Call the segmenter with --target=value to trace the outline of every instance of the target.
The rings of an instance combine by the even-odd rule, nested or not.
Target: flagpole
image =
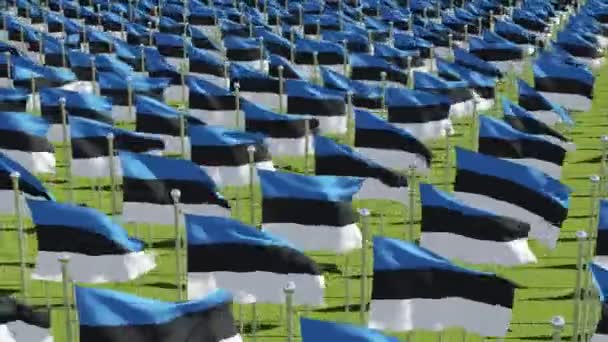
[[[304,135],[305,133],[304,140],[305,144],[304,149],[304,174],[308,175],[310,171],[310,166],[309,168],[310,160],[310,127],[310,119],[306,119],[305,121],[304,119]]]
[[[313,68],[312,83],[315,84],[320,85],[321,83],[318,76],[319,72],[318,68],[319,68],[318,56],[318,52],[317,51],[313,51],[312,55],[313,59]]]
[[[280,64],[277,69],[278,69],[279,89],[279,104],[278,108],[279,113],[284,113],[283,103],[284,87],[284,82],[283,75],[284,67]]]
[[[96,75],[97,72],[96,67],[95,57],[93,55],[91,58],[91,74],[93,90],[94,94],[98,95],[99,94],[99,90],[97,86]]]
[[[345,39],[342,41],[343,45],[344,54],[345,58],[343,60],[343,72],[345,77],[349,77],[348,72],[348,61],[347,56],[349,55],[348,48],[348,44],[347,46],[348,41]]]
[[[127,86],[127,94],[128,116],[130,120],[135,121],[134,119],[135,119],[133,115],[133,101],[132,94],[133,96],[132,82],[132,78],[129,74],[126,78]]]
[[[561,316],[554,316],[551,320],[550,322],[552,326],[552,341],[555,342],[560,342],[562,341],[561,334],[563,330],[565,325],[565,321],[563,317]]]
[[[256,228],[255,213],[255,191],[254,187],[255,175],[256,163],[255,165],[254,155],[256,148],[253,144],[247,147],[249,166],[249,184],[250,206],[250,224]]]
[[[11,68],[11,56],[10,52],[6,52],[4,53],[7,61],[7,76],[10,89],[11,88],[13,87],[12,75]],[[32,94],[32,101],[33,103],[34,94]]]
[[[607,184],[608,170],[607,166],[608,158],[608,136],[605,135],[601,137],[601,143],[602,149],[600,169],[600,175],[601,179],[599,196],[602,197],[606,196]]]
[[[108,145],[109,166],[110,186],[111,198],[110,196],[111,206],[111,216],[117,215],[117,210],[116,187],[115,171],[114,140],[114,134],[110,132],[106,137]]]
[[[471,141],[472,151],[478,152],[478,141],[479,137],[478,130],[477,125],[478,127],[478,118],[477,103],[474,99],[473,104],[473,109],[471,117]]]
[[[387,75],[385,71],[380,72],[381,80],[381,108],[384,114],[387,115],[386,100],[386,81]]]
[[[588,263],[592,260],[594,253],[594,242],[597,237],[597,227],[596,220],[597,214],[596,210],[597,206],[597,198],[599,190],[600,181],[600,177],[596,175],[592,175],[590,178],[591,187],[590,188],[590,213],[588,231],[587,250],[585,254],[585,259],[583,262],[585,269],[583,276],[582,296],[581,300],[582,300],[582,333],[583,341],[586,341],[587,333],[588,333],[587,328],[590,325],[588,321],[591,315],[593,308],[591,301],[592,299],[590,284],[590,278],[591,276],[588,271]]]
[[[239,130],[243,129],[244,130],[241,126],[240,102],[240,84],[239,82],[235,82],[234,86],[235,104],[236,124],[236,129]]]
[[[286,322],[287,338],[287,342],[293,342],[293,310],[294,312],[293,303],[293,296],[296,289],[295,282],[289,281],[286,286],[283,290],[285,295],[286,311]]]
[[[360,290],[360,308],[359,315],[360,323],[364,325],[366,321],[367,292],[367,252],[368,244],[369,222],[370,211],[364,208],[359,211],[361,218],[362,225],[361,229],[362,237],[361,260],[361,267]]]
[[[175,243],[176,265],[176,271],[177,297],[178,301],[183,301],[182,271],[181,248],[182,246],[180,224],[180,206],[179,202],[181,195],[181,191],[178,189],[172,189],[170,194],[173,200],[174,206],[174,217]]]
[[[190,157],[186,151],[186,131],[185,112],[185,108],[182,107],[183,110],[179,112],[179,120],[180,128],[179,126],[180,134],[180,148],[181,156],[183,159],[190,160]]]
[[[445,191],[450,192],[451,174],[451,167],[452,169],[451,160],[451,153],[452,149],[449,129],[444,129],[445,135],[445,153],[444,176],[444,181]]]
[[[67,255],[63,255],[58,258],[61,265],[62,280],[63,288],[63,302],[65,313],[65,324],[66,342],[73,342],[73,333],[70,320],[71,312],[69,294],[69,285],[68,264],[71,258]]]
[[[14,204],[15,214],[17,221],[18,244],[18,248],[20,268],[20,289],[23,300],[25,303],[27,300],[28,284],[28,280],[26,276],[26,237],[24,233],[24,229],[21,204],[21,193],[19,187],[20,172],[10,172],[10,176],[12,183],[12,187],[14,195]]]
[[[353,93],[350,89],[347,93],[347,137],[349,146],[355,146],[355,130],[356,132],[355,124],[356,126],[353,107]]]
[[[582,290],[581,286],[581,282],[584,270],[584,249],[586,242],[588,236],[586,232],[581,230],[576,232],[576,237],[578,241],[577,269],[575,284],[573,324],[573,329],[572,342],[577,342],[579,334],[580,315],[581,295]]]
[[[66,100],[63,96],[59,100],[62,128],[63,141],[64,151],[64,155],[66,167],[66,175],[68,198],[68,203],[74,203],[74,195],[72,183],[71,166],[72,153],[71,148],[71,142],[68,137],[67,118],[67,114],[65,106],[66,104]]]
[[[264,72],[265,70],[264,66],[265,62],[264,55],[264,39],[263,37],[259,37],[259,51],[260,55],[259,64],[259,68],[260,72]]]
[[[408,228],[408,236],[407,240],[414,241],[415,239],[414,231],[415,207],[415,192],[416,194],[415,185],[416,177],[415,170],[415,166],[409,166],[407,174],[408,190],[408,195],[409,205],[407,209],[408,217],[407,216]]]

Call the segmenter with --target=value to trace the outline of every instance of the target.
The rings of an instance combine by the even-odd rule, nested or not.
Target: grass
[[[557,248],[552,251],[544,249],[534,241],[529,242],[540,261],[536,264],[510,268],[479,266],[474,268],[495,272],[516,282],[522,287],[516,291],[516,301],[508,340],[549,340],[551,333],[550,319],[555,315],[563,315],[569,324],[572,320],[577,248],[575,231],[589,228],[590,187],[589,176],[599,172],[599,164],[587,160],[601,155],[600,136],[606,133],[608,100],[608,74],[600,74],[596,82],[594,105],[590,112],[575,114],[576,124],[569,134],[577,145],[577,151],[568,155],[562,179],[572,190],[569,218],[564,225]],[[147,241],[157,255],[158,267],[151,273],[130,283],[105,285],[105,287],[163,300],[176,300],[175,256],[172,248],[174,232],[172,227],[124,225],[130,233]],[[296,315],[332,321],[358,323],[359,319],[360,251],[349,254],[350,266],[349,270],[351,301],[350,312],[345,312],[345,291],[342,270],[345,257],[328,254],[312,254],[323,270],[326,280],[326,305],[321,308],[298,307]],[[355,201],[355,207],[371,209],[370,235],[380,234],[396,238],[407,237],[406,213],[400,205],[386,201]],[[19,291],[19,267],[17,251],[17,236],[14,223],[5,218],[0,228],[0,293],[15,293]],[[28,303],[52,309],[52,330],[57,342],[65,341],[65,317],[61,304],[62,289],[60,283],[48,283],[30,280],[27,296]],[[259,304],[256,308],[258,316],[257,341],[284,341],[286,332],[279,306]],[[76,202],[96,207],[108,212],[110,194],[107,188],[101,192],[94,192],[88,180],[76,179]],[[452,186],[444,181],[445,140],[431,143],[434,156],[432,173],[427,180],[442,187]],[[408,340],[425,341],[463,341],[465,336],[462,330],[450,329],[440,336],[436,333],[419,331],[408,335]],[[47,186],[60,201],[66,198],[65,167],[61,163],[63,152],[58,150],[59,176],[44,178]],[[451,138],[452,145],[471,147],[470,118],[456,122],[457,134]],[[235,305],[235,319],[242,313],[245,319],[244,334],[247,341],[252,341],[250,322],[252,307]],[[246,189],[241,189],[238,218],[250,222],[250,203]],[[34,266],[36,251],[34,231],[27,229],[28,255],[28,270]],[[274,160],[279,168],[302,172],[303,160]],[[503,94],[513,99],[515,93],[510,79],[502,88]],[[258,221],[260,217],[259,195],[257,191],[254,208]],[[234,203],[235,189],[224,189],[224,194]],[[419,203],[415,211],[415,232],[419,230]],[[466,341],[479,341],[481,337],[469,334]],[[568,324],[562,336],[570,336],[572,327]],[[295,332],[299,338],[299,327],[296,322]],[[371,249],[367,252],[370,263],[372,258]],[[448,178],[453,181],[453,168]],[[529,69],[524,78],[530,79]],[[398,334],[402,340],[407,335]],[[498,115],[498,108],[491,115]]]

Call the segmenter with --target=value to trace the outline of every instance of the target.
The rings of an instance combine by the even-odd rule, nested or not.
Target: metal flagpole
[[[181,254],[182,245],[180,223],[180,219],[181,213],[179,201],[181,196],[181,191],[178,189],[172,189],[170,194],[173,200],[174,206],[174,218],[175,240],[176,271],[177,298],[179,302],[183,300],[183,286],[182,281],[183,277],[182,270],[182,252]]]
[[[407,216],[408,228],[408,236],[407,240],[414,241],[415,238],[414,233],[415,207],[416,181],[415,166],[410,166],[407,173],[408,191],[408,195],[409,205],[407,209],[408,217]]]
[[[111,194],[110,198],[111,206],[111,216],[117,215],[118,211],[117,209],[116,188],[115,164],[114,141],[114,133],[108,133],[106,137],[108,145],[109,168],[110,184],[110,190]]]
[[[293,342],[294,338],[293,333],[294,335],[293,328],[293,311],[294,313],[293,297],[296,287],[295,283],[290,281],[284,289],[286,308],[286,322],[287,338],[287,342]]]
[[[582,297],[582,306],[581,304],[582,317],[581,321],[582,327],[582,332],[583,341],[586,341],[587,333],[588,333],[587,328],[589,324],[588,320],[592,314],[593,307],[592,300],[592,285],[590,282],[591,274],[589,273],[588,266],[592,259],[594,254],[594,242],[597,236],[597,226],[596,221],[597,213],[596,209],[600,182],[600,177],[596,175],[592,175],[590,178],[591,185],[590,190],[590,213],[588,229],[587,250],[585,254],[585,258],[583,262],[585,270],[583,274]]]
[[[127,95],[128,115],[129,119],[134,121],[135,120],[133,110],[133,94],[132,83],[132,79],[131,75],[126,77],[127,87]]]
[[[386,102],[386,80],[387,76],[386,72],[382,71],[380,74],[381,78],[381,108],[383,112],[386,116],[387,113]]]
[[[317,84],[318,85],[322,84],[322,83],[319,76],[319,70],[318,53],[317,51],[313,51],[313,72],[312,76],[313,84]]]
[[[561,334],[563,330],[565,325],[565,321],[563,317],[561,316],[554,316],[551,320],[550,322],[552,326],[552,341],[555,342],[560,342],[562,341]]]
[[[256,164],[255,163],[254,156],[256,149],[255,145],[251,145],[247,147],[249,166],[249,184],[250,206],[250,224],[255,227],[256,226],[255,215],[255,188],[254,188]]]
[[[369,222],[370,210],[363,208],[360,212],[362,224],[361,230],[362,236],[361,261],[360,296],[360,305],[359,318],[361,324],[365,324],[366,318],[367,294],[367,252],[368,244]]]
[[[477,151],[478,149],[478,127],[477,129],[478,123],[478,117],[477,104],[475,100],[473,102],[473,109],[471,117],[471,127],[470,125],[471,133],[471,141],[472,151]]]
[[[305,145],[304,148],[304,174],[308,175],[310,171],[310,146],[311,140],[310,142],[311,137],[310,126],[310,119],[306,119],[305,121],[304,119],[304,135],[305,133],[304,140]]]
[[[263,72],[265,71],[265,67],[264,50],[265,50],[264,43],[264,39],[263,37],[259,37],[259,51],[260,55],[259,64],[259,69],[262,73]]]
[[[349,77],[348,70],[348,60],[347,56],[349,55],[348,48],[348,41],[345,39],[342,41],[345,59],[344,57],[343,61],[343,72],[345,77]]]
[[[91,75],[93,89],[93,93],[97,95],[99,95],[100,91],[99,92],[98,86],[96,80],[96,74],[97,72],[96,67],[95,58],[93,55],[91,58]]]
[[[583,264],[585,251],[584,250],[587,238],[587,233],[584,231],[578,231],[576,235],[578,242],[577,267],[576,279],[575,284],[574,306],[573,323],[573,329],[572,342],[577,342],[579,334],[580,315],[581,295],[582,289],[581,283],[582,277],[584,270]]]
[[[69,256],[65,255],[64,256],[60,256],[58,260],[61,264],[62,279],[63,289],[63,303],[65,315],[66,342],[74,342],[73,337],[73,333],[71,325],[71,312],[70,301],[69,294],[70,296],[69,286],[70,282],[68,272],[68,264],[70,260]]]
[[[65,106],[66,104],[66,100],[63,96],[59,100],[62,128],[64,155],[66,167],[66,182],[68,197],[68,203],[74,203],[74,195],[72,183],[71,166],[72,153],[71,148],[71,141],[70,141],[67,124],[67,114]]]
[[[451,160],[451,155],[452,149],[449,129],[446,128],[444,131],[445,133],[445,138],[446,142],[445,149],[445,153],[444,176],[444,181],[445,191],[450,192],[451,174],[451,167],[452,169]]]
[[[601,156],[600,171],[601,182],[599,195],[604,198],[607,194],[607,185],[608,169],[607,165],[608,159],[608,136],[602,136],[601,139],[602,152]]]
[[[183,107],[182,109],[179,113],[180,135],[180,149],[181,157],[184,159],[189,160],[190,158],[189,154],[187,153],[186,144],[186,121],[185,116],[186,114]]]
[[[244,131],[244,127],[241,127],[241,123],[240,102],[240,83],[236,82],[234,85],[235,105],[236,126],[237,131],[238,130],[243,129]]]
[[[353,93],[350,89],[347,93],[347,137],[348,141],[347,145],[351,146],[355,146],[355,130],[356,132],[355,123],[355,118],[353,106]]]
[[[21,208],[22,200],[21,193],[19,187],[20,172],[11,172],[10,176],[12,183],[12,187],[14,195],[14,206],[17,223],[18,243],[18,247],[20,270],[20,289],[22,298],[25,303],[27,300],[28,284],[28,280],[26,276],[26,255],[27,251],[26,246],[26,237],[24,233],[23,215],[22,206]]]
[[[284,111],[283,96],[284,98],[284,82],[283,75],[284,67],[281,65],[279,65],[278,68],[279,89],[279,104],[278,109],[279,107],[279,113],[283,113]]]

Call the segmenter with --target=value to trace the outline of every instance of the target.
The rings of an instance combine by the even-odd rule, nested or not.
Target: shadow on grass
[[[318,266],[321,272],[324,273],[341,274],[342,272],[336,264],[330,263],[317,263]]]
[[[346,306],[344,305],[337,305],[339,306],[334,306],[323,308],[313,310],[314,312],[321,313],[332,313],[345,312]],[[361,305],[359,304],[351,304],[347,307],[349,308],[349,312],[359,312],[360,310]],[[366,306],[366,311],[368,312],[370,307],[368,302]]]
[[[276,324],[266,323],[257,322],[256,329],[257,332],[265,331],[274,329],[279,327],[280,326]],[[243,334],[251,334],[253,331],[253,326],[251,322],[248,322],[244,324],[243,329]]]
[[[164,282],[151,282],[143,284],[143,286],[150,287],[160,288],[165,289],[177,289],[177,288],[176,284]]]

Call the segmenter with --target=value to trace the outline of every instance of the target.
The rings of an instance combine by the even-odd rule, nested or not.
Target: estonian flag
[[[189,91],[189,106],[191,115],[209,125],[219,126],[223,126],[231,128],[240,128],[244,127],[244,115],[241,107],[239,113],[237,113],[237,100],[240,101],[233,93],[226,89],[209,82],[201,78],[192,76],[188,76],[186,80]]]
[[[308,115],[314,116],[319,122],[319,132],[322,134],[345,134],[347,130],[348,119],[346,113],[347,111],[345,99],[343,92],[326,88],[312,84],[307,81],[291,80],[286,80],[287,106],[287,112],[291,114]]]
[[[353,150],[353,149],[346,145],[339,144],[328,138],[321,136],[315,136],[314,140],[315,144],[315,174],[320,175],[351,176],[365,178],[361,188],[357,194],[357,199],[394,200],[407,206],[408,194],[408,184],[406,176],[384,167]]]
[[[587,111],[591,108],[595,78],[591,71],[578,66],[568,64],[556,58],[554,54],[542,56],[536,59],[533,65],[534,79],[535,89],[545,96],[548,100],[553,101],[569,110],[580,111]]]
[[[399,340],[395,337],[386,336],[376,331],[363,327],[348,324],[326,321],[316,320],[300,317],[300,323],[302,342],[317,342],[321,341],[344,342],[398,342]]]
[[[325,87],[345,92],[352,91],[352,102],[354,106],[372,109],[381,109],[383,104],[382,101],[383,91],[380,86],[368,84],[361,81],[355,81],[326,67],[320,67],[320,73]]]
[[[279,66],[283,66],[283,78],[287,79],[306,80],[307,76],[301,72],[285,58],[281,56],[272,54],[274,55],[270,55],[269,62],[269,74],[274,77],[279,77]]]
[[[211,52],[204,50],[191,47],[188,53],[189,63],[189,74],[203,79],[220,87],[228,87],[227,82],[224,63],[221,59]]]
[[[286,104],[285,95],[279,95],[280,91],[280,81],[259,70],[259,68],[254,68],[242,65],[236,63],[232,63],[229,68],[231,89],[234,89],[234,84],[238,82],[240,86],[240,94],[244,99],[272,108],[276,108],[280,107],[280,103]]]
[[[226,58],[230,61],[249,66],[258,69],[260,68],[260,60],[264,59],[264,50],[260,50],[260,42],[259,38],[255,38],[232,36],[228,36],[223,38],[223,42],[226,52]],[[264,66],[263,71],[267,71],[267,64],[264,60]]]
[[[225,216],[230,216],[230,209],[228,203],[217,190],[215,183],[200,167],[190,161],[121,151],[119,155],[123,173],[123,218],[125,222],[160,224],[170,225],[174,224],[174,206],[171,191],[176,188],[181,191],[180,201],[183,212],[195,214]]]
[[[281,304],[285,302],[284,288],[290,280],[297,286],[293,297],[295,305],[322,305],[325,285],[324,279],[316,263],[310,258],[287,242],[269,234],[235,220],[218,217],[185,215],[188,240],[188,299],[198,299],[218,288],[229,290],[233,295],[237,303],[246,304],[255,302]]]
[[[465,81],[474,92],[476,107],[476,111],[482,111],[489,110],[495,105],[496,85],[496,78],[485,75],[458,64],[450,63],[443,59],[437,58],[436,61],[438,75],[448,80],[455,81]]]
[[[0,88],[0,111],[19,112],[25,112],[30,98],[30,93],[26,89],[16,88]]]
[[[113,105],[112,116],[119,121],[134,121],[135,110],[133,109],[132,117],[130,117],[129,109],[128,105],[129,101],[128,91],[129,87],[127,80],[124,75],[117,74],[112,72],[98,72],[98,81],[101,95],[109,97],[112,101]],[[145,95],[162,100],[164,89],[169,86],[170,80],[166,78],[152,78],[141,76],[134,73],[129,76],[131,79],[131,93],[133,106],[136,95]]]
[[[506,98],[502,99],[504,119],[510,126],[519,131],[541,137],[554,144],[560,146],[567,151],[572,151],[576,150],[576,145],[557,131],[547,125],[530,112],[520,106],[515,104]]]
[[[608,268],[608,200],[603,200],[603,199],[599,201],[599,207],[598,228],[595,253],[593,260],[604,267]]]
[[[416,138],[423,141],[436,139],[445,136],[446,131],[453,132],[452,123],[449,117],[452,106],[451,101],[448,97],[421,90],[413,90],[402,88],[390,88],[386,90],[386,104],[388,112],[388,121],[396,126],[405,130]]]
[[[52,342],[53,338],[50,334],[50,330],[51,320],[50,313],[46,312],[37,312],[31,307],[21,303],[12,298],[8,297],[0,297],[0,341],[5,342]]]
[[[237,331],[231,311],[232,301],[230,294],[223,290],[219,290],[200,300],[179,303],[165,302],[153,299],[144,298],[121,292],[104,289],[87,288],[76,286],[75,290],[76,302],[80,327],[80,340],[90,342],[147,342],[151,341],[162,342],[242,342],[242,338]]]
[[[249,170],[249,146],[255,146],[255,151],[253,156],[256,169],[275,170],[263,136],[259,134],[233,130],[218,126],[206,126],[194,125],[189,128],[191,147],[191,160],[202,168],[219,187],[234,186],[244,186],[250,183]]]
[[[114,147],[115,151],[122,150],[139,153],[145,153],[160,154],[164,149],[164,143],[158,137],[143,133],[135,132],[113,127],[110,125],[86,118],[72,117],[70,127],[72,155],[71,170],[73,175],[82,177],[93,178],[105,178],[110,177],[110,154],[107,137],[111,132],[114,136]],[[115,157],[115,166],[114,175],[121,175],[120,161]]]
[[[63,142],[63,132],[60,101],[61,97],[65,99],[65,110],[67,115],[74,117],[83,117],[111,124],[113,123],[112,116],[112,102],[107,98],[88,93],[84,93],[57,88],[46,88],[39,91],[40,97],[41,116],[49,121],[50,127],[48,137],[51,142]]]
[[[248,101],[243,101],[243,108],[245,112],[246,130],[250,132],[260,133],[266,136],[265,140],[270,152],[271,156],[304,156],[306,152],[306,140],[308,139],[308,149],[309,153],[314,153],[314,147],[312,135],[318,130],[319,123],[317,119],[300,115],[279,114]],[[307,139],[306,135],[306,124],[307,120],[309,130]]]
[[[0,112],[0,151],[23,166],[32,173],[55,173],[56,162],[54,152],[54,148],[47,138],[49,128],[49,124],[45,119],[25,113],[7,112]]]
[[[343,63],[349,58],[345,54],[342,44],[339,44],[331,42],[300,38],[296,38],[295,47],[295,62],[301,70],[303,70],[306,75],[312,75],[314,66],[314,57],[313,55],[316,51],[318,65],[325,65],[337,72],[343,72]]]
[[[554,178],[559,180],[561,177],[561,171],[566,155],[566,151],[561,145],[553,143],[537,135],[525,133],[515,129],[505,122],[490,117],[482,114],[479,118],[480,123],[479,132],[479,152],[484,154],[493,156],[507,160],[516,163],[535,168]]]
[[[454,48],[454,59],[455,63],[471,69],[487,76],[500,78],[502,77],[502,73],[497,67],[490,63],[460,48]]]
[[[355,147],[358,152],[373,160],[383,166],[390,169],[398,169],[402,170],[411,167],[415,167],[419,173],[426,173],[430,170],[432,156],[430,150],[421,142],[406,130],[395,126],[381,118],[365,110],[355,109]]]
[[[304,251],[332,251],[338,253],[344,253],[361,247],[361,233],[357,224],[357,216],[352,206],[352,198],[361,188],[364,179],[352,177],[320,176],[312,176],[274,171],[259,170],[258,174],[260,178],[262,191],[262,229],[283,238]]]
[[[468,83],[463,81],[447,81],[437,76],[424,72],[414,71],[414,88],[417,90],[426,91],[433,94],[446,96],[450,103],[450,116],[462,117],[464,116],[471,115],[474,109],[474,99],[473,94],[469,87]]]
[[[591,342],[604,342],[608,341],[608,304],[607,300],[608,290],[608,271],[605,264],[601,264],[591,263],[590,266],[594,284],[599,294],[601,309],[600,314],[600,318],[597,324],[595,332],[591,338]]]
[[[14,161],[0,152],[0,213],[12,215],[15,213],[15,195],[13,190],[12,181],[10,177],[11,173],[16,172],[20,173],[19,182],[19,190],[24,193],[25,197],[29,198],[33,198],[41,200],[45,199],[53,201],[54,199],[41,182],[20,164]],[[21,208],[27,208],[24,201]]]
[[[68,268],[71,279],[77,282],[94,283],[125,282],[137,278],[155,268],[156,264],[153,255],[144,251],[144,243],[128,236],[126,231],[111,220],[111,218],[94,209],[49,201],[28,200],[28,204],[36,230],[38,245],[38,253],[35,268],[32,275],[32,279],[51,281],[62,281],[61,263],[57,259],[62,256],[70,256]]]
[[[153,134],[160,138],[165,143],[164,151],[170,153],[180,153],[182,144],[181,129],[180,116],[184,115],[184,142],[187,154],[189,155],[188,149],[190,144],[188,136],[188,113],[182,113],[166,103],[147,96],[137,95],[135,101],[136,117],[135,128],[137,132]]]
[[[370,55],[361,53],[357,53],[349,55],[350,71],[350,78],[353,80],[358,80],[365,81],[374,85],[381,85],[382,82],[381,73],[385,71],[386,77],[385,82],[388,87],[400,87],[407,86],[408,80],[408,75],[402,69],[380,57]]]
[[[534,168],[518,164],[490,156],[465,150],[457,147],[456,152],[457,171],[454,188],[455,196],[468,205],[483,209],[492,211],[498,214],[527,222],[531,225],[530,237],[538,240],[551,248],[555,247],[560,232],[560,228],[568,213],[570,189],[555,179]]]
[[[374,271],[370,310],[369,327],[375,329],[398,331],[408,331],[418,329],[441,331],[448,328],[459,327],[471,332],[484,336],[504,337],[507,333],[511,319],[516,285],[494,274],[475,271],[455,265],[448,260],[412,243],[381,237],[375,237],[373,242],[374,254]]]
[[[468,263],[483,264],[495,264],[509,266],[530,263],[535,263],[537,259],[528,246],[528,234],[530,230],[530,225],[516,219],[498,215],[490,211],[474,208],[463,203],[449,194],[441,191],[429,184],[420,184],[420,191],[422,210],[421,235],[420,245],[448,259],[458,259]]]
[[[558,123],[573,125],[574,123],[569,114],[563,107],[550,100],[549,99],[522,80],[518,78],[517,82],[518,92],[518,105],[529,111],[540,121],[550,126],[554,126]]]

